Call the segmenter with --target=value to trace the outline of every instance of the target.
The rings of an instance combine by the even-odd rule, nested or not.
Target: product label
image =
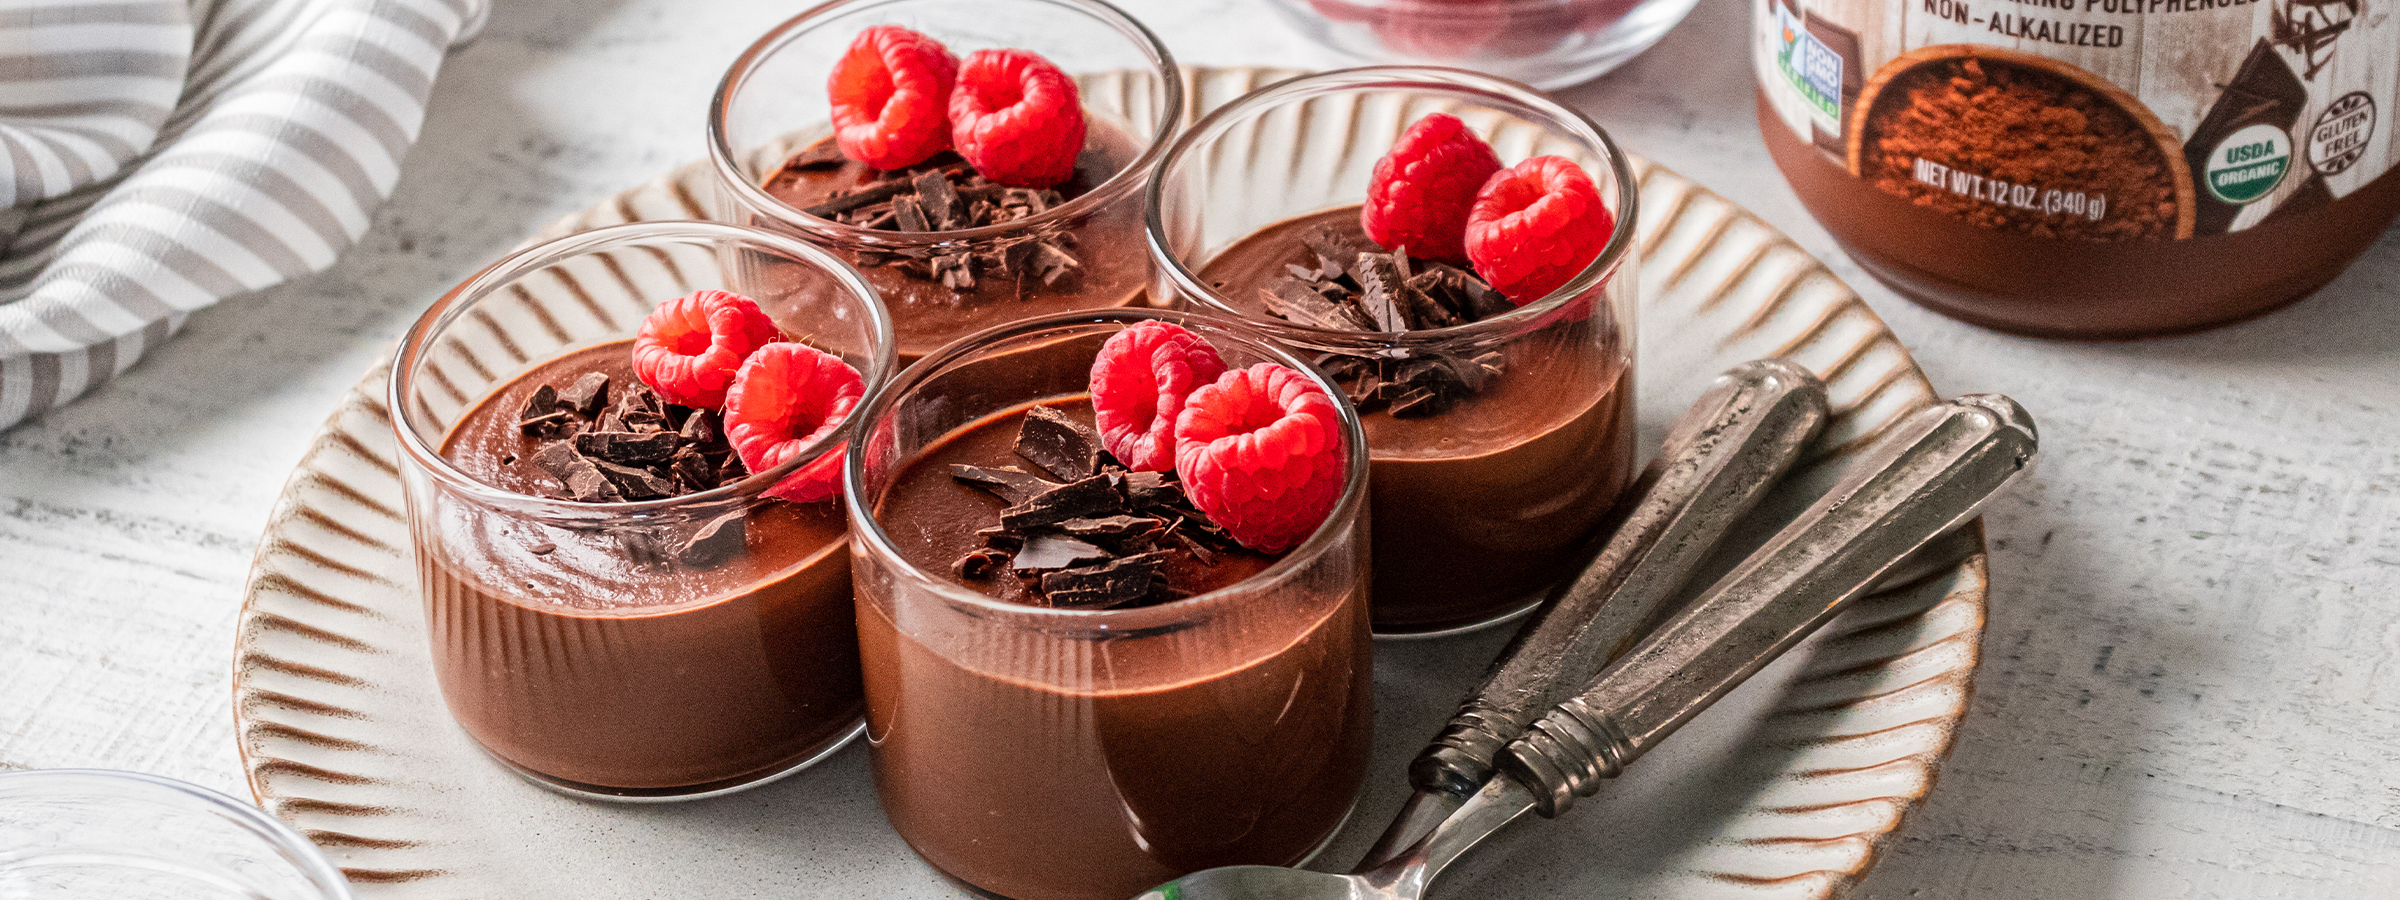
[[[2101,241],[2170,239],[2242,231],[2283,212],[2298,213],[2354,192],[2400,164],[2400,142],[2383,112],[2400,93],[2400,0],[1755,0],[1758,79],[1770,104],[1792,131],[1860,178],[1914,203],[1996,230]]]
[[[1842,58],[1819,39],[1806,31],[1802,22],[1779,6],[1777,10],[1780,38],[1776,61],[1778,72],[1784,83],[1808,107],[1811,118],[1831,128],[1837,127],[1842,101]]]
[[[2221,202],[2247,204],[2266,197],[2283,179],[2290,166],[2291,150],[2289,138],[2283,130],[2267,124],[2252,124],[2238,130],[2216,145],[2207,156],[2207,167],[2202,180],[2209,193]]]

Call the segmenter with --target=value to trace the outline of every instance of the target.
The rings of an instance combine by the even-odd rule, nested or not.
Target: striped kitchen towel
[[[402,156],[417,136],[430,88],[445,51],[479,29],[490,0],[0,0],[0,429],[68,400],[115,375],[180,327],[192,310],[326,267],[368,227],[371,213],[393,190]]]

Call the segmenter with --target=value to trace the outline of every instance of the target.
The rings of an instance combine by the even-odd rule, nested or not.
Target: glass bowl
[[[1153,177],[1149,228],[1160,277],[1154,296],[1238,321],[1336,370],[1358,372],[1361,360],[1482,361],[1489,380],[1453,405],[1403,415],[1391,406],[1361,408],[1370,453],[1375,632],[1381,637],[1435,637],[1498,624],[1533,608],[1548,587],[1574,573],[1607,508],[1633,477],[1637,187],[1625,156],[1591,119],[1514,82],[1451,68],[1387,66],[1321,72],[1273,84],[1221,106],[1185,131]],[[1260,244],[1289,246],[1296,230],[1340,218],[1356,228],[1371,173],[1404,129],[1437,111],[1456,116],[1511,166],[1534,156],[1561,156],[1585,169],[1616,221],[1611,239],[1584,271],[1547,296],[1505,313],[1462,324],[1404,331],[1329,330],[1274,317],[1243,284],[1258,267]]]
[[[752,298],[781,331],[849,363],[871,392],[896,370],[889,315],[859,273],[823,249],[782,235],[713,222],[642,222],[596,229],[529,247],[478,273],[429,308],[401,344],[388,396],[425,605],[432,667],[453,717],[492,757],[544,787],[587,799],[646,801],[697,799],[766,783],[819,761],[859,733],[862,710],[843,513],[834,498],[781,494],[795,473],[837,465],[847,428],[825,435],[769,468],[703,491],[585,503],[496,486],[482,479],[517,460],[515,416],[542,387],[615,366],[616,393],[593,402],[620,405],[631,375],[629,343],[654,307],[699,290],[724,290]],[[503,461],[461,466],[459,460],[504,454]]]
[[[1378,63],[1428,63],[1468,68],[1521,81],[1542,89],[1562,88],[1596,78],[1648,49],[1695,7],[1697,0],[1271,0],[1270,4],[1312,41],[1359,59]]]
[[[142,773],[103,770],[57,769],[0,773],[0,897],[23,900],[350,900],[354,896],[340,873],[315,846],[289,827],[248,804],[198,786]]]
[[[1152,270],[1141,246],[1142,190],[1185,110],[1182,75],[1165,45],[1137,20],[1101,0],[838,0],[811,8],[764,34],[728,68],[709,110],[707,138],[723,218],[825,246],[856,265],[891,311],[903,366],[953,340],[995,325],[1059,312],[1140,305]],[[1007,48],[1035,51],[1075,77],[1089,128],[1079,176],[1062,186],[1071,197],[1038,213],[996,224],[917,231],[846,224],[793,205],[803,196],[851,177],[840,171],[798,175],[786,169],[787,161],[831,135],[830,72],[860,31],[891,24],[931,35],[962,58],[976,51]],[[1044,241],[1071,251],[1078,264],[1055,277],[1040,266],[978,267],[956,286],[921,261],[1021,248]]]
[[[935,352],[864,402],[846,475],[874,775],[882,806],[894,830],[933,867],[985,896],[1035,900],[1119,900],[1197,869],[1236,864],[1291,865],[1309,857],[1339,830],[1365,781],[1372,731],[1372,657],[1368,626],[1365,444],[1354,412],[1304,360],[1220,318],[1165,310],[1105,310],[1027,320],[980,333]],[[956,578],[948,562],[929,549],[945,542],[920,508],[900,513],[892,505],[914,479],[933,477],[921,465],[1030,405],[1084,403],[1093,360],[1105,340],[1144,321],[1167,321],[1199,334],[1234,368],[1268,361],[1300,370],[1337,402],[1346,473],[1338,500],[1312,536],[1263,569],[1222,587],[1157,605],[1108,609],[1051,608],[998,600]]]

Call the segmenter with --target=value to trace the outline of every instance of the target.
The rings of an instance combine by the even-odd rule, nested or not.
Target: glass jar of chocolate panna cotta
[[[824,4],[769,31],[740,56],[726,74],[711,105],[708,130],[721,218],[793,235],[835,250],[862,270],[893,312],[903,365],[952,340],[1004,322],[1056,312],[1142,304],[1152,267],[1142,243],[1142,187],[1173,133],[1184,102],[1180,72],[1165,46],[1139,22],[1099,0],[852,0]],[[919,96],[978,84],[984,109],[1043,105],[1054,91],[1025,72],[999,78],[976,57],[1001,53],[1030,55],[1066,74],[1084,135],[1068,175],[1014,173],[936,133],[947,102],[925,102]],[[867,145],[846,148],[837,135],[837,114],[872,117],[880,100],[883,126]],[[993,138],[992,145],[1030,145],[1057,138],[1048,123],[1031,133]],[[957,73],[919,63],[928,45],[947,52]],[[858,81],[898,86],[891,98],[854,89]],[[932,141],[946,148],[921,159],[919,141]],[[1053,122],[1048,107],[1024,119]]]
[[[864,407],[848,475],[873,771],[891,826],[935,869],[985,895],[1023,900],[1121,900],[1193,870],[1229,864],[1292,865],[1310,856],[1337,831],[1362,787],[1370,746],[1372,690],[1363,437],[1336,388],[1291,354],[1208,318],[1152,309],[1057,315],[999,327],[919,361]],[[1314,409],[1308,442],[1279,433],[1295,413],[1231,416],[1253,430],[1211,442],[1219,447],[1257,438],[1312,460],[1305,489],[1244,480],[1235,493],[1252,513],[1267,507],[1281,536],[1267,541],[1212,500],[1210,466],[1181,450],[1173,458],[1111,453],[1101,408],[1120,408],[1096,390],[1095,362],[1114,341],[1130,341],[1170,324],[1197,338],[1228,372],[1200,371],[1199,384],[1274,372],[1255,396]]]
[[[1370,447],[1375,629],[1378,635],[1432,635],[1485,626],[1532,608],[1546,588],[1566,576],[1633,471],[1635,187],[1623,155],[1591,120],[1515,82],[1446,68],[1370,67],[1304,76],[1259,90],[1214,111],[1180,136],[1155,177],[1148,228],[1160,270],[1158,296],[1240,319],[1329,371],[1357,406]],[[1547,183],[1573,182],[1570,230],[1529,242],[1466,222],[1491,191],[1479,174],[1504,169],[1520,192],[1489,198],[1497,211],[1542,195]],[[1439,198],[1388,186],[1378,167],[1434,143],[1454,143],[1445,158],[1480,158],[1481,170],[1411,178],[1464,185]],[[1363,207],[1383,201],[1394,214],[1382,244],[1370,234]],[[1517,243],[1561,255],[1530,277]]]
[[[495,263],[436,302],[404,338],[389,393],[436,678],[452,715],[477,744],[510,769],[550,789],[596,799],[692,799],[752,786],[811,765],[864,729],[845,518],[836,495],[848,406],[895,370],[889,318],[859,273],[824,250],[771,232],[685,221],[613,226],[540,244]],[[704,387],[726,395],[714,403],[649,384],[633,357],[637,334],[670,314],[738,303],[750,305],[742,375]],[[831,394],[784,383],[797,368],[751,371],[768,361],[813,360]],[[723,350],[733,338],[686,331],[678,353]]]

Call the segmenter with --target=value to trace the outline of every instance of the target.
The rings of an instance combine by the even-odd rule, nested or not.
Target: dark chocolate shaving
[[[1009,553],[994,549],[985,549],[972,552],[962,557],[953,564],[953,573],[962,578],[971,580],[989,577],[1008,567],[1010,563]]]
[[[921,208],[932,230],[954,230],[965,220],[967,209],[951,181],[940,172],[926,172],[913,179],[917,205]]]
[[[689,489],[707,489],[698,487],[704,485],[713,486],[721,482],[717,475],[717,467],[709,461],[707,455],[687,445],[676,451],[669,466],[670,471],[680,484]]]
[[[1029,409],[1022,420],[1014,447],[1016,454],[1065,481],[1078,481],[1095,475],[1101,450],[1100,437],[1090,429],[1074,421],[1053,407],[1037,405]]]
[[[556,393],[558,406],[584,417],[593,417],[608,401],[609,376],[600,372],[590,372],[580,377],[567,388]]]
[[[578,458],[572,470],[562,479],[566,492],[566,498],[581,502],[599,503],[616,502],[624,499],[597,464],[587,459]]]
[[[1062,485],[1001,511],[1000,518],[1002,526],[1020,531],[1038,527],[1055,525],[1073,518],[1085,518],[1113,514],[1125,508],[1124,498],[1119,489],[1120,476],[1105,473]]]
[[[1045,572],[1039,580],[1044,597],[1057,606],[1071,608],[1110,608],[1127,604],[1144,597],[1151,592],[1156,575],[1167,559],[1166,552],[1153,551],[1109,560],[1098,565]]]
[[[1013,187],[990,182],[952,153],[943,153],[915,166],[879,173],[876,180],[837,193],[802,212],[859,228],[910,233],[934,233],[993,226],[1037,215],[1067,200],[1056,190]],[[893,268],[949,288],[956,303],[990,277],[1018,280],[1017,296],[1021,298],[1027,278],[1052,286],[1081,268],[1073,235],[1029,233],[980,242],[975,247],[929,248],[854,253],[854,260],[861,266]],[[838,160],[839,147],[829,140],[814,145],[785,164],[785,169],[806,169],[831,148]]]
[[[1066,568],[1081,563],[1102,560],[1110,557],[1109,552],[1094,544],[1062,536],[1042,534],[1026,537],[1021,548],[1015,552],[1012,567],[1016,572],[1025,573]]]
[[[520,427],[530,426],[536,422],[553,417],[561,411],[558,404],[559,394],[555,387],[545,384],[537,388],[529,398],[518,417]]]
[[[1353,267],[1360,290],[1355,302],[1375,325],[1375,330],[1387,332],[1405,331],[1415,327],[1412,317],[1403,312],[1403,306],[1414,306],[1402,295],[1411,292],[1407,285],[1406,258],[1403,252],[1397,251],[1389,254],[1362,252],[1357,256]]]
[[[857,211],[892,199],[910,191],[913,185],[905,181],[879,181],[862,187],[838,192],[820,204],[805,208],[802,212],[822,218],[844,220],[846,224],[859,224],[853,221],[845,221]]]
[[[558,487],[545,493],[552,498],[586,502],[616,502],[671,497],[713,489],[748,475],[727,439],[717,411],[665,404],[645,385],[635,382],[612,391],[608,375],[589,371],[561,390],[547,384],[536,389],[518,426],[529,436],[544,439],[529,455],[534,464],[557,481]],[[533,415],[546,402],[550,412]]]
[[[1320,276],[1316,281],[1334,281],[1345,277],[1344,263],[1353,260],[1359,251],[1372,248],[1355,246],[1329,227],[1320,226],[1303,233],[1301,240],[1317,257]]]
[[[1125,477],[1124,489],[1130,506],[1136,509],[1144,509],[1184,503],[1185,498],[1180,488],[1166,472],[1129,472]]]
[[[1014,450],[1020,457],[1067,481],[1062,484],[1018,468],[953,464],[948,468],[955,479],[989,491],[1011,505],[1000,511],[1000,526],[979,530],[984,545],[952,563],[952,572],[965,581],[1014,576],[1034,602],[1058,607],[1100,609],[1161,603],[1191,595],[1162,576],[1167,561],[1183,555],[1208,566],[1223,552],[1244,552],[1226,531],[1192,507],[1172,472],[1131,472],[1104,450],[1089,426],[1050,407],[1036,406],[1022,419]]]
[[[545,415],[524,419],[519,422],[519,429],[524,435],[536,437],[555,437],[572,434],[572,429],[577,423],[572,413],[560,409]]]
[[[596,460],[592,462],[625,499],[632,500],[656,499],[671,496],[677,491],[674,481],[644,469]]]
[[[1479,321],[1514,309],[1507,299],[1472,272],[1443,262],[1411,259],[1403,247],[1388,252],[1325,225],[1305,231],[1299,239],[1317,265],[1287,264],[1288,277],[1276,278],[1259,291],[1268,314],[1305,326],[1327,330],[1392,333],[1447,327]],[[1503,356],[1494,350],[1464,356],[1395,345],[1371,354],[1329,353],[1317,359],[1362,413],[1384,412],[1405,418],[1436,415],[1481,392],[1501,370]]]
[[[1365,314],[1349,303],[1337,301],[1299,282],[1280,280],[1261,290],[1262,300],[1270,313],[1280,318],[1319,329],[1365,331],[1373,330],[1373,324]]]
[[[1065,520],[1058,525],[1059,530],[1067,534],[1081,537],[1110,538],[1144,537],[1164,529],[1166,522],[1159,518],[1120,514],[1099,518],[1078,518]]]
[[[583,432],[574,438],[576,451],[582,455],[626,465],[651,465],[669,462],[684,442],[682,436],[673,432],[657,431],[651,432]]]
[[[726,439],[722,429],[720,416],[715,410],[696,409],[686,416],[678,431],[685,443],[706,445],[721,442]]]
[[[1011,467],[981,467],[954,463],[950,468],[952,475],[962,481],[968,481],[993,492],[1013,506],[1020,504],[1037,495],[1061,486],[1060,482],[1054,482]]]

